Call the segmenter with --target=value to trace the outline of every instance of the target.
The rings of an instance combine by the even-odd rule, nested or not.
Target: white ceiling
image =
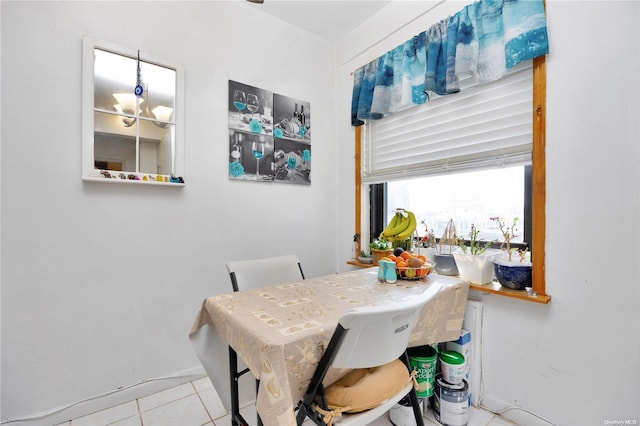
[[[263,4],[249,3],[253,6],[277,18],[315,34],[327,40],[333,41],[349,33],[370,17],[389,4],[393,0],[347,0],[343,1],[333,0],[264,0]]]

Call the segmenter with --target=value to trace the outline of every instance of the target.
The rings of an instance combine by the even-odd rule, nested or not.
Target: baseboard
[[[153,378],[102,394],[87,397],[86,399],[49,410],[15,419],[3,419],[1,425],[38,426],[51,426],[90,414],[167,389],[195,380],[200,377],[207,376],[201,365],[192,368],[180,371],[163,377]]]
[[[541,416],[537,415],[522,407],[517,407],[510,403],[492,394],[487,394],[480,400],[480,407],[497,414],[502,418],[519,425],[536,426],[547,426],[554,423],[547,421]]]

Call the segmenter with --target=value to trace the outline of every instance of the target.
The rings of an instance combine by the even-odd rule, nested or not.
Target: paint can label
[[[411,369],[415,372],[415,378],[418,384],[418,388],[416,392],[419,398],[427,398],[433,395],[433,386],[435,377],[437,360],[437,351],[432,347],[428,345],[411,348],[408,349],[409,361]]]
[[[435,382],[433,400],[434,416],[439,423],[446,426],[465,426],[468,424],[469,410],[468,385],[465,380],[458,384],[451,384],[443,380],[441,375],[437,375]]]

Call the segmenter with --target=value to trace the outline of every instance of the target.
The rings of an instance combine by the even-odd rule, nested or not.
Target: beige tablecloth
[[[294,408],[304,393],[316,366],[341,316],[352,307],[385,303],[418,293],[435,284],[443,287],[423,310],[420,320],[411,336],[411,347],[458,339],[460,333],[469,287],[468,282],[455,278],[433,275],[427,276],[425,280],[411,281],[400,280],[394,284],[378,283],[376,267],[293,282],[269,286],[254,290],[225,294],[205,299],[189,334],[196,352],[228,410],[228,396],[223,394],[229,390],[227,349],[221,339],[235,349],[239,357],[261,381],[256,406],[257,410],[266,426],[295,425]],[[332,370],[326,379],[331,382],[345,373]],[[204,328],[208,328],[210,342],[204,342]]]

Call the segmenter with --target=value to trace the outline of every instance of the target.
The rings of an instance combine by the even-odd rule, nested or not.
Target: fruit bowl
[[[435,266],[433,262],[426,261],[422,266],[418,267],[396,267],[396,274],[398,279],[407,280],[418,280],[424,278],[431,273]]]

